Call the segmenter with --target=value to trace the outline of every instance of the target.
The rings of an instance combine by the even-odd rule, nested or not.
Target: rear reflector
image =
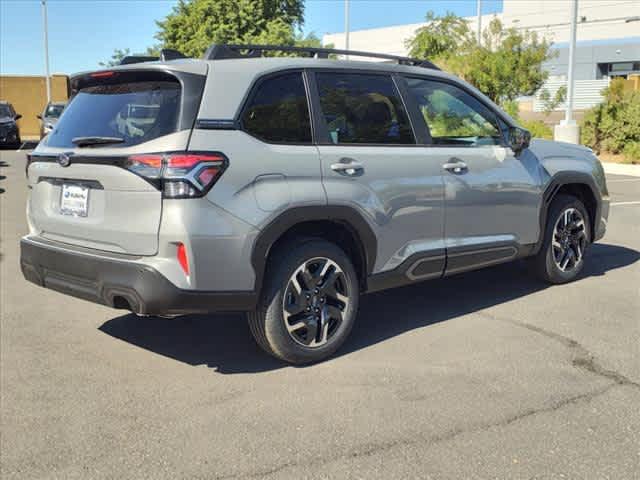
[[[181,243],[178,243],[177,248],[177,257],[178,261],[186,275],[189,275],[189,267],[187,254],[185,245]]]
[[[226,157],[219,153],[180,153],[161,153],[133,155],[127,158],[126,168],[135,173],[151,181],[162,189],[164,198],[190,198],[202,196],[211,188],[224,171],[228,163]]]

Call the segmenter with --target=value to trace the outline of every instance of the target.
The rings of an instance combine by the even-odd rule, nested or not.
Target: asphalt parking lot
[[[19,238],[26,232],[24,152],[2,151],[0,155],[1,275],[0,373],[1,401],[1,478],[100,478],[301,479],[305,478],[552,479],[638,479],[640,467],[640,202],[640,177],[608,176],[612,207],[607,236],[590,250],[587,267],[578,282],[550,288],[533,279],[522,262],[363,297],[358,322],[346,346],[330,361],[304,368],[291,368],[264,355],[254,343],[242,315],[194,316],[170,320],[137,317],[38,288],[24,281],[19,269]]]

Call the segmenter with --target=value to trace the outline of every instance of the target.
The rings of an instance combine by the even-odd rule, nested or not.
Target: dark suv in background
[[[19,128],[16,121],[23,117],[16,113],[14,107],[9,103],[4,101],[0,101],[0,146],[21,146],[21,143]]]

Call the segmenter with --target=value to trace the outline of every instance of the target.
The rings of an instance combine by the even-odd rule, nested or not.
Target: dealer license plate
[[[60,212],[65,215],[69,215],[79,217],[86,217],[88,213],[89,188],[80,185],[68,184],[63,184],[62,187],[60,203]]]

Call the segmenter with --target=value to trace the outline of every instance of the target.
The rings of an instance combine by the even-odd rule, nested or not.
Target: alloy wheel
[[[287,284],[283,300],[283,317],[286,329],[293,340],[300,345],[313,348],[325,345],[339,330],[344,321],[344,316],[350,304],[348,283],[345,274],[338,264],[330,259],[322,257],[318,257],[306,261],[295,270]]]
[[[567,208],[561,213],[554,226],[552,242],[552,253],[555,264],[562,272],[570,272],[578,267],[583,260],[583,256],[588,242],[586,231],[585,220],[582,213],[577,208]]]

